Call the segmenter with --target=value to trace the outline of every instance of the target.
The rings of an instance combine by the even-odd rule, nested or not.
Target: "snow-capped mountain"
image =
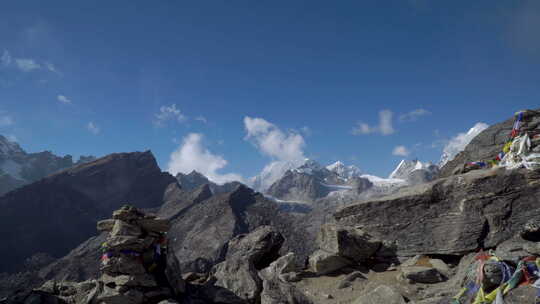
[[[73,162],[72,156],[68,155],[61,157],[55,155],[51,152],[47,151],[36,153],[27,153],[15,142],[10,140],[0,134],[0,195],[24,185],[38,180],[48,175],[63,169],[68,168],[81,163],[92,161],[96,157],[88,156],[81,156],[78,162]]]
[[[330,165],[326,166],[326,169],[337,174],[340,177],[346,180],[351,179],[349,178],[357,177],[361,175],[361,170],[357,167],[353,165],[347,166],[346,166],[340,161],[338,161]]]
[[[297,168],[304,163],[295,161],[274,161],[269,164],[264,168],[260,174],[250,179],[250,186],[255,190],[261,192],[266,192],[271,185],[279,179],[289,170]]]
[[[389,179],[399,179],[404,181],[410,184],[417,184],[427,182],[433,180],[437,175],[439,171],[439,167],[431,163],[424,163],[418,160],[402,160],[398,165],[394,171],[390,174]]]

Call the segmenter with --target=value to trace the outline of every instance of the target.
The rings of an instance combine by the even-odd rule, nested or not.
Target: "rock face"
[[[233,239],[229,243],[227,256],[225,261],[214,266],[212,273],[216,280],[215,285],[225,288],[231,291],[241,298],[251,303],[257,303],[262,290],[262,281],[258,275],[258,271],[266,267],[279,257],[279,251],[284,241],[283,236],[269,226],[261,226],[251,233],[247,235],[241,235]]]
[[[95,234],[95,222],[106,217],[125,202],[130,201],[134,206],[146,208],[161,206],[163,199],[163,195],[167,186],[176,182],[173,176],[161,172],[151,152],[115,154],[56,173],[34,183],[11,192],[0,198],[0,231],[6,232],[0,247],[3,256],[0,262],[0,273],[18,270],[25,259],[37,252],[43,252],[59,258],[67,253],[73,248]]]
[[[10,191],[25,185],[36,181],[48,175],[63,169],[95,160],[93,156],[83,156],[76,162],[73,161],[72,156],[68,155],[61,157],[55,155],[49,151],[34,153],[27,153],[15,142],[11,141],[0,134],[0,196]]]
[[[527,221],[540,219],[540,210],[537,206],[540,195],[540,172],[522,169],[514,170],[499,169],[473,171],[462,175],[437,180],[430,183],[405,189],[396,195],[343,208],[333,215],[340,225],[351,226],[362,226],[364,231],[378,238],[385,240],[383,248],[378,254],[388,256],[412,256],[418,254],[461,254],[483,248],[491,248],[512,237],[520,231]]]
[[[465,149],[461,152],[452,160],[448,162],[441,168],[439,177],[445,177],[449,176],[459,167],[468,162],[479,161],[486,161],[494,159],[497,154],[502,151],[504,144],[508,141],[514,122],[514,116],[505,121],[494,125],[493,125],[482,132],[478,135],[467,145]],[[533,117],[531,123],[535,124],[540,121],[540,114]]]
[[[208,189],[200,188],[192,195],[198,198],[192,201],[186,200],[182,204],[181,199],[175,203],[176,213],[169,213],[166,217],[171,219],[171,228],[169,232],[169,236],[173,250],[179,261],[184,272],[207,273],[217,263],[222,262],[225,258],[229,241],[239,235],[248,233],[260,226],[271,225],[287,238],[284,250],[293,251],[306,256],[311,249],[311,244],[305,240],[303,227],[294,226],[294,219],[289,215],[278,210],[278,206],[273,202],[268,200],[263,196],[240,184],[233,192],[208,197]],[[172,204],[166,204],[158,214],[164,215],[164,208],[171,208]]]

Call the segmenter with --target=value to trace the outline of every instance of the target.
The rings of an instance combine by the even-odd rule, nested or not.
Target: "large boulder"
[[[273,228],[269,226],[261,226],[249,234],[236,237],[229,242],[227,256],[225,261],[215,266],[212,271],[212,275],[216,279],[215,285],[225,288],[235,293],[238,297],[246,300],[252,303],[258,302],[262,288],[262,281],[258,275],[258,271],[266,267],[279,257],[279,251],[284,241],[283,236]]]
[[[313,254],[310,258],[310,264],[313,270],[318,274],[326,274],[342,268],[348,265],[365,261],[374,255],[381,246],[381,242],[373,238],[361,229],[353,227],[339,226],[334,223],[327,223],[322,226],[319,234],[317,240],[320,249]]]
[[[293,252],[286,255],[273,262],[266,268],[260,271],[259,274],[263,281],[263,287],[261,295],[261,304],[279,304],[283,303],[306,304],[312,304],[311,300],[293,285],[290,283],[291,279],[297,276]]]
[[[482,248],[492,248],[519,233],[526,222],[540,219],[540,210],[537,206],[540,196],[540,170],[507,170],[501,168],[473,171],[466,174],[440,179],[433,182],[405,189],[394,195],[343,208],[333,215],[341,226],[362,226],[362,230],[376,238],[385,240],[385,250],[380,250],[377,255],[396,256],[413,256],[419,254],[462,254]]]

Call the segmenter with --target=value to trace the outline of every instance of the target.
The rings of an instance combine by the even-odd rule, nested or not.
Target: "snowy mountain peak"
[[[304,163],[300,166],[298,168],[294,169],[295,172],[300,173],[308,174],[312,174],[315,172],[322,170],[323,168],[319,163],[313,160],[309,159],[305,159]]]
[[[389,179],[398,179],[407,180],[412,172],[419,170],[424,170],[430,173],[434,173],[438,171],[438,167],[430,162],[425,163],[418,160],[402,160],[398,165],[394,171],[390,174]]]
[[[337,174],[340,177],[345,179],[349,179],[353,177],[361,176],[361,172],[359,168],[353,165],[347,166],[346,166],[340,161],[338,161],[328,166],[327,165],[326,169]]]

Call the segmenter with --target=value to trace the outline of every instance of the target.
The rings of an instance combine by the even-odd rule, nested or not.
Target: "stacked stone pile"
[[[98,303],[117,303],[121,300],[127,303],[156,303],[162,300],[173,297],[184,289],[181,279],[177,279],[180,275],[179,269],[175,270],[169,268],[175,268],[174,255],[167,257],[167,246],[166,233],[169,228],[168,220],[157,218],[153,215],[147,215],[130,206],[125,206],[113,213],[113,218],[98,222],[97,227],[99,231],[109,231],[108,240],[103,244],[102,273],[100,280],[102,289],[97,297]]]

